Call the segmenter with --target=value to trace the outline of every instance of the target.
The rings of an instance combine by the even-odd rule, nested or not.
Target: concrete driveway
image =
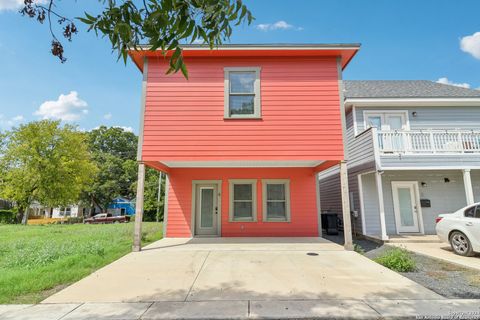
[[[480,271],[480,255],[478,254],[472,257],[466,257],[460,256],[455,254],[448,243],[442,243],[438,242],[434,243],[410,242],[412,243],[388,243],[391,245],[402,247],[410,251],[446,261],[469,268],[476,269]]]
[[[442,297],[408,279],[373,262],[357,253],[344,251],[343,247],[321,238],[197,238],[193,239],[164,239],[150,245],[141,252],[129,254],[65,289],[46,299],[43,303],[134,302],[161,301],[278,300],[340,299],[442,299]]]

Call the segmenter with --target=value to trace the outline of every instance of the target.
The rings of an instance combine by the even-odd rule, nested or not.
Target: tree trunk
[[[26,210],[21,210],[23,211],[22,215],[22,219],[21,221],[22,225],[27,225],[28,221],[28,217],[29,213],[28,214],[28,209]]]

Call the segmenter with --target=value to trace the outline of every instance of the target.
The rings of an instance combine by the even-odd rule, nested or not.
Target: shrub
[[[358,253],[363,255],[364,253],[365,255],[365,250],[359,245],[358,244],[354,244],[354,251]]]
[[[416,268],[416,263],[411,254],[405,249],[396,247],[398,248],[393,248],[389,249],[381,255],[374,260],[378,263],[392,270],[399,272],[413,272]]]
[[[66,224],[70,224],[83,223],[83,217],[68,217],[66,221],[65,222]]]
[[[13,210],[0,210],[0,224],[14,224],[16,221],[16,212]]]

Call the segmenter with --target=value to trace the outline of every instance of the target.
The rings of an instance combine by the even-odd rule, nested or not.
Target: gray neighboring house
[[[429,81],[344,81],[344,90],[347,131],[349,187],[351,208],[354,224],[354,232],[383,240],[402,234],[435,234],[435,219],[440,213],[451,212],[474,202],[480,202],[480,91],[441,84]],[[341,202],[339,169],[335,167],[323,172],[319,178],[321,210],[341,213]]]

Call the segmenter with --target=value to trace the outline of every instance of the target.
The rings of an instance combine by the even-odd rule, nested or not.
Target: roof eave
[[[345,98],[345,107],[357,106],[362,107],[386,107],[409,106],[480,106],[480,97],[440,97],[436,98],[418,97],[398,97],[394,98]]]
[[[212,49],[207,45],[200,44],[196,45],[183,45],[179,46],[184,50],[184,56],[201,56],[205,57],[224,56],[273,56],[308,55],[313,56],[317,55],[321,56],[325,56],[329,55],[342,57],[342,69],[345,68],[358,51],[361,45],[357,43],[351,44],[232,44],[216,46]],[[158,57],[162,57],[163,55],[160,49],[153,51],[149,50],[149,46],[143,45],[128,51],[130,57],[141,71],[143,70],[143,57],[147,56]],[[168,56],[174,51],[170,51],[165,55]]]

